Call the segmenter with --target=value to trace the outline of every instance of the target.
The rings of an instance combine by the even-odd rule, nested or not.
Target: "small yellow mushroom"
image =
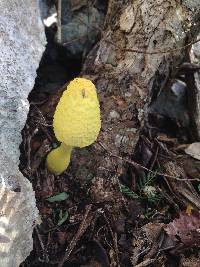
[[[53,173],[58,175],[65,171],[68,166],[70,161],[70,157],[73,147],[78,147],[82,148],[91,145],[97,138],[101,127],[100,112],[100,108],[95,86],[90,80],[83,78],[77,78],[70,82],[63,94],[58,104],[54,115],[53,124],[54,132],[56,137],[61,143],[60,147],[54,149],[48,154],[47,159],[47,166],[49,171]]]

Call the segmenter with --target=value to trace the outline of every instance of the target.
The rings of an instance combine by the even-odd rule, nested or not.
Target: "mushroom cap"
[[[77,78],[70,82],[63,94],[57,106],[55,111],[53,123],[54,131],[56,137],[59,141],[64,142],[67,146],[78,147],[83,147],[87,146],[91,144],[96,140],[100,130],[101,125],[100,114],[100,108],[95,86],[90,80],[83,78]]]

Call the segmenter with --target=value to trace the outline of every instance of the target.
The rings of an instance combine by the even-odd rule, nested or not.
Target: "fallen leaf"
[[[191,248],[194,247],[200,247],[200,213],[196,212],[194,212],[190,215],[184,212],[181,212],[179,218],[174,219],[173,222],[171,222],[164,228],[166,232],[172,240],[176,241],[175,251],[177,249],[178,251]]]
[[[189,215],[191,215],[193,208],[194,207],[190,204],[188,204],[186,209],[186,213]]]
[[[188,234],[191,231],[196,230],[200,228],[200,215],[199,213],[195,213],[191,215],[188,214],[184,212],[181,212],[179,218],[176,218],[172,221],[174,222],[169,223],[165,229],[165,230],[168,234],[169,235],[176,238],[177,235],[180,236],[184,234]]]
[[[177,142],[177,138],[173,138],[168,136],[165,134],[158,134],[157,138],[156,139],[162,142],[171,143],[176,144]]]
[[[188,146],[185,150],[186,154],[190,155],[191,156],[196,159],[200,160],[200,142],[195,142],[197,143],[193,143]]]
[[[69,215],[67,211],[66,211],[64,215],[63,217],[62,215],[62,219],[61,217],[57,224],[59,226],[61,226],[67,219]]]
[[[50,203],[57,202],[58,202],[66,200],[69,196],[66,192],[62,192],[62,193],[55,195],[51,197],[47,198],[47,201],[52,202]]]

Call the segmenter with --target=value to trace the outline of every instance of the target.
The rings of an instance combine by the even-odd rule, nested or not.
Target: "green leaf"
[[[152,194],[151,196],[151,194],[147,197],[148,201],[154,204],[158,202],[162,199],[162,195],[158,193],[154,194],[156,195]]]
[[[137,188],[139,191],[140,192],[147,186],[151,185],[153,184],[155,180],[157,175],[157,171],[156,171],[153,173],[149,172],[148,174],[144,174],[140,177],[139,178],[137,181]]]
[[[62,219],[63,215],[62,209],[60,209],[59,216],[59,220]]]
[[[60,193],[51,197],[47,198],[47,201],[52,202],[50,203],[57,202],[58,202],[66,200],[69,196],[66,192],[61,192],[63,193]]]
[[[200,185],[199,183],[198,187],[199,193],[200,191]]]
[[[122,184],[120,184],[120,189],[121,193],[122,193],[126,196],[131,198],[135,198],[133,199],[138,198],[140,197],[134,192],[130,190],[130,188]]]
[[[59,220],[57,224],[59,226],[61,226],[67,219],[69,215],[67,211],[66,211],[63,217],[59,219]]]

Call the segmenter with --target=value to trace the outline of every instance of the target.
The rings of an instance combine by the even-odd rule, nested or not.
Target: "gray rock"
[[[192,0],[194,1],[188,0],[183,0],[182,2],[184,6],[185,6],[191,10],[191,13],[195,11],[196,9],[197,11],[200,6],[200,4],[199,0]]]
[[[94,7],[86,8],[81,9],[78,11],[71,13],[71,19],[69,15],[70,11],[68,7],[68,11],[65,12],[67,14],[63,14],[61,19],[62,23],[61,28],[61,44],[65,46],[67,53],[71,56],[75,56],[90,49],[92,45],[96,42],[97,36],[100,32],[99,30],[103,23],[104,17],[103,13],[98,10],[98,9]],[[63,7],[62,12],[64,12],[64,8]],[[67,5],[65,7],[67,10]]]
[[[186,90],[187,88],[185,83],[177,79],[173,81],[170,88],[166,88],[166,89],[162,91],[156,100],[151,106],[149,110],[150,113],[155,114],[159,114],[181,124],[183,127],[187,127],[189,124],[189,119],[188,110],[186,102]]]
[[[196,62],[197,63],[199,63],[200,61],[200,42],[197,43],[192,46],[192,48]]]
[[[45,45],[45,36],[43,26],[40,17],[39,2],[32,0],[28,1],[18,0],[0,0],[0,40],[1,44],[0,55],[0,154],[0,244],[0,250],[1,266],[8,267],[16,267],[28,256],[32,248],[32,225],[38,214],[35,204],[34,192],[30,183],[20,172],[18,168],[20,151],[19,146],[21,142],[21,131],[24,126],[29,108],[27,97],[33,87],[37,70]]]

